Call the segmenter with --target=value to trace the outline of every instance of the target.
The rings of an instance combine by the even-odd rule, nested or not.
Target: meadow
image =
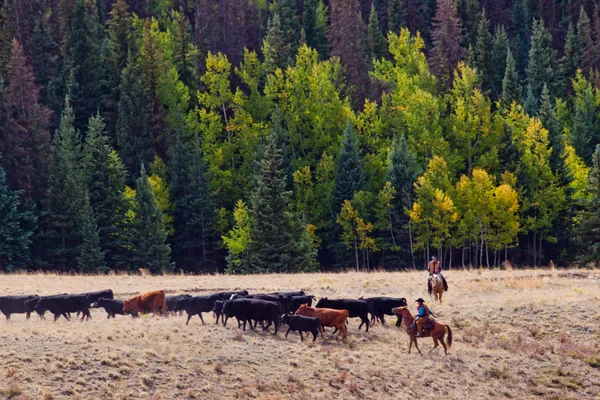
[[[297,332],[285,337],[286,325],[276,337],[270,332],[240,331],[232,320],[225,329],[205,314],[206,326],[196,317],[186,326],[184,316],[131,318],[125,315],[107,321],[104,309],[92,309],[92,321],[41,321],[36,314],[26,321],[24,315],[13,315],[10,321],[0,321],[0,398],[21,399],[307,399],[498,399],[502,398],[591,399],[600,397],[600,270],[466,270],[445,272],[450,286],[442,304],[433,304],[426,292],[426,272],[362,273],[233,276],[135,275],[73,276],[50,274],[0,274],[0,294],[37,294],[74,293],[111,288],[118,299],[155,289],[164,289],[169,293],[205,294],[218,291],[246,289],[252,293],[301,289],[316,296],[333,298],[388,295],[407,298],[412,311],[417,297],[424,297],[440,321],[451,325],[455,340],[447,358],[441,348],[427,355],[433,344],[430,338],[418,340],[424,355],[407,354],[409,340],[405,331],[394,326],[395,318],[386,318],[386,326],[378,324],[367,332],[358,330],[359,319],[350,320],[346,342],[327,334],[325,339],[301,342]]]

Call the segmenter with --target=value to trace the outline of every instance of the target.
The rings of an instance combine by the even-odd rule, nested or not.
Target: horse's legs
[[[417,340],[418,339],[414,338],[414,342],[415,346],[418,351],[421,356],[422,354],[422,353],[419,348],[418,345]]]
[[[411,337],[409,344],[408,354],[409,354],[411,353],[412,343],[413,342]]]
[[[434,346],[431,350],[430,348],[429,354],[430,353],[438,347],[439,345],[438,339],[434,337],[432,337],[434,342]]]
[[[444,349],[445,357],[447,354],[447,347],[443,337],[444,336],[440,337],[440,341]]]

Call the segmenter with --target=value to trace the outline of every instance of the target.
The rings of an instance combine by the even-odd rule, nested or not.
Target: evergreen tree
[[[544,84],[547,84],[551,96],[555,95],[557,82],[556,77],[557,69],[556,56],[556,52],[552,47],[552,37],[545,27],[542,21],[536,20],[533,25],[533,30],[529,54],[529,62],[526,70],[528,87],[531,87],[531,92],[534,99],[540,99]],[[535,110],[537,114],[537,106]]]
[[[97,23],[90,12],[85,0],[75,0],[72,23],[68,43],[73,80],[70,84],[70,95],[75,115],[75,128],[80,131],[85,130],[89,118],[102,108],[103,92],[102,81],[104,77],[102,47],[97,34],[98,30]]]
[[[181,133],[179,133],[173,146],[171,160],[171,174],[170,191],[175,201],[175,211],[174,220],[175,230],[172,243],[173,257],[176,267],[186,271],[206,273],[216,271],[215,252],[217,244],[214,228],[216,220],[216,205],[210,193],[207,166],[199,147],[184,142]]]
[[[250,222],[250,241],[244,254],[243,266],[247,272],[301,272],[315,270],[314,252],[306,252],[306,226],[292,210],[291,192],[286,189],[286,177],[282,165],[281,149],[276,147],[276,139],[272,133],[267,140],[255,187],[251,195],[251,204],[249,210]]]
[[[492,50],[490,56],[489,81],[490,96],[492,100],[498,99],[502,93],[502,83],[506,70],[506,56],[509,46],[509,41],[503,26],[496,27],[493,38],[492,45]]]
[[[475,65],[479,75],[481,78],[482,87],[484,91],[491,89],[491,72],[492,66],[491,61],[492,53],[492,41],[493,39],[489,29],[489,21],[486,16],[485,9],[481,13],[477,33],[477,40],[475,50]]]
[[[267,32],[262,47],[262,51],[264,58],[264,62],[263,66],[267,74],[271,74],[278,68],[284,69],[289,63],[292,56],[291,51],[284,41],[284,36],[281,27],[280,17],[278,13],[274,12],[269,20]]]
[[[415,267],[412,237],[412,230],[410,224],[410,219],[405,211],[412,209],[414,197],[414,184],[422,171],[414,154],[410,151],[405,136],[398,138],[394,138],[389,154],[386,180],[390,182],[396,193],[396,200],[392,207],[390,232],[394,246],[397,250],[399,258],[400,265],[406,267],[410,266]]]
[[[35,23],[31,35],[31,59],[36,83],[40,89],[40,102],[48,106],[56,115],[60,115],[60,111],[62,107],[63,93],[63,86],[60,80],[60,57],[59,48],[52,36],[48,22],[49,18],[45,16],[41,16]]]
[[[324,4],[322,0],[305,0],[302,20],[303,24],[303,29],[305,33],[306,43],[309,47],[316,49],[322,60],[328,59],[329,55],[329,44],[327,40],[327,34],[326,30],[328,19],[328,9]]]
[[[51,167],[47,191],[42,203],[43,207],[41,211],[41,226],[43,233],[43,244],[38,246],[46,253],[41,257],[48,263],[48,268],[65,272],[77,270],[77,256],[82,243],[81,216],[85,201],[84,184],[81,169],[81,138],[74,126],[75,119],[68,96],[65,101],[65,106],[58,131],[54,138],[54,161]]]
[[[600,145],[597,145],[592,158],[593,162],[588,179],[588,185],[587,190],[590,194],[589,199],[585,202],[583,211],[578,218],[580,222],[577,228],[577,240],[582,248],[580,260],[582,264],[592,263],[596,266],[600,265]]]
[[[396,34],[399,34],[402,27],[406,26],[406,15],[405,0],[388,0],[388,7],[387,11],[388,19],[388,30]]]
[[[93,227],[91,222],[85,221],[87,225],[84,229],[91,230],[96,228],[99,242],[99,248],[105,257],[107,268],[113,270],[126,268],[127,258],[126,241],[123,234],[126,208],[126,204],[124,196],[126,171],[117,153],[109,146],[103,121],[99,115],[90,118],[83,150],[83,157],[82,164],[85,182],[88,189],[88,199],[93,214],[95,218]]]
[[[351,123],[348,120],[345,130],[340,154],[339,154],[335,170],[334,213],[338,213],[344,200],[352,200],[356,192],[362,189],[365,180],[365,176],[362,167],[362,161],[359,149],[359,143]]]
[[[579,63],[578,67],[584,72],[584,74],[589,76],[594,66],[594,44],[592,36],[592,29],[590,20],[583,6],[581,6],[579,18],[577,24],[577,44],[580,52]]]
[[[135,53],[133,36],[132,31],[132,17],[128,6],[126,0],[119,0],[114,4],[110,14],[111,18],[108,22],[108,27],[107,31],[108,35],[107,52],[106,64],[109,90],[105,105],[107,121],[107,127],[112,143],[116,143],[116,128],[118,116],[118,111],[121,79],[123,71],[127,65],[128,61],[128,54]]]
[[[570,22],[567,34],[564,49],[564,53],[559,62],[560,92],[563,93],[572,93],[572,87],[571,82],[575,75],[581,59],[581,50],[579,47],[577,38],[572,24]]]
[[[382,32],[379,24],[379,20],[374,5],[372,5],[371,10],[369,17],[368,30],[369,58],[369,62],[375,59],[379,60],[382,58],[386,57],[388,53],[387,48],[387,42]]]
[[[345,69],[345,73],[347,80],[353,87],[354,91],[352,103],[356,109],[361,109],[368,92],[368,72],[366,40],[366,28],[364,23],[360,14],[360,5],[358,0],[331,0],[330,3],[331,12],[330,16],[331,20],[328,33],[331,46],[331,55],[340,59],[342,65]]]
[[[130,52],[127,65],[122,74],[120,87],[117,127],[117,146],[128,173],[128,183],[134,182],[139,170],[139,165],[152,162],[154,156],[152,136],[149,127],[150,111],[148,101],[140,81],[140,73]]]
[[[429,60],[431,65],[431,70],[437,77],[442,88],[446,89],[450,87],[453,79],[454,71],[459,62],[465,58],[467,52],[460,46],[463,40],[462,29],[453,0],[438,0],[437,8],[433,24],[432,37],[433,47],[431,51]]]
[[[198,79],[196,68],[196,58],[198,55],[198,49],[192,44],[191,27],[182,9],[180,12],[172,11],[172,17],[173,21],[172,26],[174,51],[173,58],[173,62],[175,66],[180,80],[189,88],[192,93],[196,91]]]
[[[592,166],[592,151],[600,141],[600,122],[598,105],[596,99],[595,91],[589,81],[587,81],[579,70],[573,84],[574,88],[573,111],[573,121],[571,131],[571,141],[577,153],[585,162],[588,166]]]
[[[545,84],[542,93],[539,117],[543,125],[548,131],[548,140],[549,144],[552,149],[549,160],[550,167],[554,174],[558,176],[563,186],[568,185],[572,179],[569,175],[568,169],[565,163],[565,146],[562,128],[556,116],[555,107],[550,96],[548,88]]]
[[[502,81],[502,89],[501,104],[504,109],[509,110],[513,102],[520,104],[522,100],[522,88],[519,82],[518,73],[516,69],[515,61],[512,55],[510,48],[508,48],[506,55],[506,67],[504,77]]]
[[[296,0],[277,0],[272,3],[270,7],[273,14],[278,14],[280,19],[281,29],[283,36],[284,47],[290,50],[290,63],[293,59],[293,57],[297,52],[300,45],[301,22],[297,14],[297,9]]]
[[[527,65],[528,57],[528,46],[530,41],[532,16],[530,14],[527,4],[527,0],[516,0],[511,10],[512,18],[511,34],[512,40],[512,45],[515,51],[514,55],[516,68],[518,72],[519,76],[524,76]]]
[[[8,66],[12,50],[12,41],[15,36],[14,33],[14,22],[11,17],[10,2],[4,2],[0,7],[0,77],[6,79],[9,74]]]
[[[81,212],[79,225],[81,240],[81,244],[78,249],[77,260],[78,269],[82,272],[87,273],[100,273],[108,271],[105,261],[105,255],[100,246],[100,240],[96,220],[90,202],[89,195],[86,193],[84,197],[83,208],[79,211]]]
[[[3,111],[6,113],[5,125],[0,130],[0,151],[3,157],[1,161],[7,173],[10,188],[18,190],[24,190],[27,199],[39,200],[43,193],[48,170],[50,147],[49,125],[50,111],[43,105],[39,103],[39,87],[35,84],[32,66],[28,63],[21,44],[15,39],[12,44],[12,50],[9,65],[9,73],[10,82],[7,89],[7,102]]]
[[[457,0],[457,12],[465,33],[466,44],[474,46],[476,44],[478,36],[478,28],[480,21],[480,10],[479,0]]]
[[[8,186],[5,172],[0,164],[0,271],[9,271],[18,268],[25,268],[30,258],[30,247],[32,243],[32,236],[37,220],[37,218],[31,206],[27,204],[22,204],[19,198],[23,193],[20,191],[13,191]]]
[[[151,186],[143,164],[136,182],[135,201],[133,209],[134,215],[132,226],[131,249],[132,249],[131,264],[136,269],[142,268],[147,270],[152,273],[158,273],[172,271],[172,266],[170,260],[171,247],[167,242],[167,235],[164,223],[163,214],[158,206]]]

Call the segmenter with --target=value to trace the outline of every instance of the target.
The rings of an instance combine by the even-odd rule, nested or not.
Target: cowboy
[[[415,301],[418,303],[417,309],[417,313],[415,317],[415,322],[417,329],[417,336],[422,337],[423,335],[423,327],[429,318],[429,315],[435,316],[433,312],[425,305],[425,301],[421,298],[419,298]]]
[[[428,279],[428,292],[431,296],[432,289],[431,281],[433,274],[437,274],[441,277],[444,287],[444,291],[448,291],[448,286],[445,278],[442,274],[442,267],[440,262],[438,261],[436,256],[432,256],[432,258],[428,265],[429,278]]]

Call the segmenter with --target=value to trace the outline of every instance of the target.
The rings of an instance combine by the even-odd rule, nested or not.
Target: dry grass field
[[[425,355],[407,354],[409,340],[403,329],[378,324],[367,333],[358,330],[359,319],[350,320],[347,342],[338,341],[329,334],[323,339],[301,343],[296,332],[285,339],[283,333],[241,332],[231,320],[226,328],[215,325],[212,316],[205,314],[206,326],[196,317],[185,327],[185,317],[145,317],[133,320],[127,315],[107,320],[103,309],[92,310],[93,320],[88,322],[39,320],[36,314],[27,322],[24,315],[13,315],[10,322],[0,321],[0,398],[25,399],[330,399],[498,399],[502,398],[597,399],[600,395],[600,271],[576,270],[537,270],[485,271],[447,271],[446,276],[450,286],[442,305],[433,305],[426,295],[425,272],[230,276],[119,276],[0,275],[0,294],[36,294],[73,293],[112,288],[118,298],[125,298],[149,290],[162,288],[171,293],[185,292],[199,294],[244,288],[252,292],[302,289],[319,297],[350,297],[387,295],[407,298],[413,311],[416,297],[424,296],[440,320],[453,328],[454,342],[450,354],[445,358],[441,347],[431,354],[426,354],[433,344],[430,338],[418,340]]]

